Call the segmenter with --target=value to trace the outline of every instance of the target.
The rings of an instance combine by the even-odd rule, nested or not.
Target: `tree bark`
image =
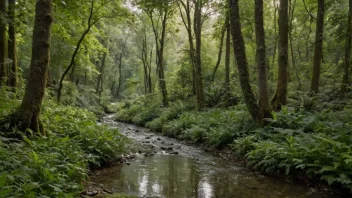
[[[323,47],[324,19],[325,11],[324,0],[318,0],[318,9],[317,18],[316,29],[315,48],[313,62],[313,70],[311,84],[310,93],[318,93],[319,89],[320,72],[321,68],[321,64],[323,56]]]
[[[269,100],[268,88],[267,65],[266,55],[265,34],[264,28],[263,9],[263,0],[254,0],[255,6],[255,20],[256,42],[256,59],[258,71],[259,102],[258,103],[259,107],[264,118],[270,118],[272,117],[271,113],[272,109]]]
[[[10,69],[9,78],[9,86],[13,88],[13,91],[15,91],[15,87],[17,87],[17,69],[18,71],[17,66],[16,47],[16,38],[15,33],[16,35],[15,26],[15,0],[8,0],[9,6],[8,4],[9,10],[9,30],[8,49],[8,55],[9,59],[11,59]]]
[[[4,0],[0,0],[0,87],[3,85],[5,85],[7,75],[6,74],[6,1]]]
[[[241,87],[244,97],[245,102],[248,110],[253,120],[257,122],[262,122],[263,116],[257,103],[254,95],[249,81],[248,64],[246,56],[244,39],[241,30],[241,26],[239,13],[238,0],[230,0],[230,14],[231,30],[233,42],[233,47],[235,56],[237,63],[237,67],[239,72],[239,76]]]
[[[202,74],[201,53],[201,41],[202,43],[201,36],[202,22],[201,18],[202,14],[201,15],[203,1],[201,0],[197,0],[196,2],[195,0],[194,26],[194,30],[196,43],[195,56],[195,69],[196,95],[198,108],[200,109],[204,108],[205,105],[204,96],[203,79]]]
[[[227,20],[226,29],[226,40],[225,57],[225,97],[227,105],[230,98],[230,57],[231,49],[230,51],[231,45],[231,33],[229,20]]]
[[[352,33],[352,0],[349,0],[348,22],[347,26],[346,35],[345,53],[344,60],[344,73],[341,88],[342,92],[347,92],[349,89],[349,85],[350,81],[349,76],[351,49]]]
[[[33,34],[32,51],[32,57],[30,66],[29,71],[29,75],[26,88],[25,90],[25,94],[18,112],[19,122],[18,126],[20,130],[24,130],[28,128],[36,132],[44,133],[42,125],[39,118],[47,80],[48,67],[50,59],[51,28],[53,20],[53,7],[52,0],[37,0],[36,5],[35,14],[35,18]]]
[[[279,37],[278,52],[279,50],[278,59],[278,77],[276,91],[273,98],[271,102],[272,108],[277,111],[281,110],[282,105],[286,105],[287,101],[287,95],[288,73],[288,0],[280,0],[279,11]]]

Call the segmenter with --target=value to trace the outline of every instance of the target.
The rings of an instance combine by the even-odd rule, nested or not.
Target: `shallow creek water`
[[[330,195],[307,186],[276,178],[268,177],[253,173],[244,168],[235,166],[226,160],[212,155],[193,146],[186,145],[174,139],[168,138],[151,133],[148,129],[129,124],[112,121],[110,116],[106,116],[103,122],[112,127],[117,127],[119,131],[131,139],[153,149],[154,155],[146,156],[143,154],[136,154],[134,159],[125,164],[119,164],[93,172],[87,185],[87,189],[102,188],[113,192],[130,194],[140,197],[186,198],[211,198],[215,197],[224,198],[278,198],[333,197]]]

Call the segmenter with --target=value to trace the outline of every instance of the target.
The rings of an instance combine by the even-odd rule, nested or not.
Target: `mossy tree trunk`
[[[254,1],[255,5],[255,21],[256,43],[256,59],[258,71],[259,97],[259,106],[264,117],[265,118],[270,118],[272,117],[271,113],[272,109],[269,100],[268,88],[267,65],[266,53],[265,36],[264,26],[263,11],[263,0],[256,0]]]
[[[281,110],[282,106],[282,105],[286,105],[287,101],[287,96],[288,74],[288,32],[289,28],[288,23],[288,0],[280,0],[279,9],[279,28],[278,57],[278,77],[276,91],[273,98],[271,102],[272,108],[277,111]]]
[[[226,40],[225,57],[225,97],[227,105],[230,98],[230,64],[231,42],[231,38],[230,25],[229,20],[227,20],[226,27]],[[229,14],[228,12],[227,15]],[[229,18],[228,16],[227,18]]]
[[[6,1],[4,0],[0,0],[0,87],[4,85],[5,85],[6,79],[7,75],[6,77]]]
[[[196,91],[197,105],[199,109],[200,109],[204,108],[205,104],[204,95],[203,80],[202,73],[201,52],[201,47],[202,41],[201,37],[202,23],[202,12],[201,14],[203,4],[203,0],[197,0],[193,3],[195,3],[194,20],[194,31],[196,44],[195,51],[195,85]]]
[[[244,97],[245,102],[248,110],[253,120],[259,123],[262,122],[263,116],[257,103],[254,95],[249,81],[248,64],[246,56],[244,39],[241,30],[241,24],[240,20],[239,11],[238,0],[230,0],[230,16],[231,30],[233,42],[233,47],[239,73],[239,76],[241,87]]]
[[[17,69],[18,71],[17,66],[16,47],[16,39],[15,20],[15,7],[16,1],[14,0],[8,0],[9,6],[9,28],[8,33],[9,31],[8,48],[8,55],[9,59],[11,59],[10,67],[9,80],[9,86],[13,87],[13,88],[17,87]]]
[[[349,78],[350,62],[351,50],[352,32],[352,0],[349,0],[349,4],[348,21],[346,33],[345,55],[344,60],[344,72],[343,79],[341,87],[342,92],[345,92],[349,90],[349,85],[350,81]]]
[[[19,129],[24,130],[28,128],[36,132],[44,132],[39,118],[47,80],[48,69],[50,58],[51,27],[53,20],[53,7],[52,0],[37,0],[36,4],[35,13],[35,19],[33,32],[32,51],[32,55],[31,62],[29,70],[29,76],[27,81],[27,85],[25,90],[25,94],[20,107],[17,113],[18,125]]]
[[[315,48],[313,60],[313,70],[311,84],[310,93],[318,93],[319,89],[319,82],[320,78],[321,64],[323,56],[323,47],[324,19],[325,11],[324,0],[318,0],[318,9],[316,27]]]

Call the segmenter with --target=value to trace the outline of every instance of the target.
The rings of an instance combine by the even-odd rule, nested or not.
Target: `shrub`
[[[33,137],[30,139],[23,135],[23,141],[0,137],[0,197],[77,197],[80,190],[82,190],[84,181],[87,177],[88,167],[91,165],[98,166],[112,162],[118,159],[119,155],[124,151],[126,140],[117,130],[110,130],[105,126],[96,124],[97,119],[95,115],[87,110],[71,107],[58,106],[53,102],[46,101],[42,113],[42,119],[48,133],[48,137]]]

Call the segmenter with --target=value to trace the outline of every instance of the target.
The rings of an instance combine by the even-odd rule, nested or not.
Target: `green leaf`
[[[324,176],[320,176],[322,177],[319,179],[324,180],[327,182],[328,182],[329,186],[330,185],[335,181],[336,177],[333,175],[322,175]]]
[[[1,189],[5,186],[6,182],[6,177],[7,179],[6,172],[5,174],[4,172],[0,174],[0,187]]]

